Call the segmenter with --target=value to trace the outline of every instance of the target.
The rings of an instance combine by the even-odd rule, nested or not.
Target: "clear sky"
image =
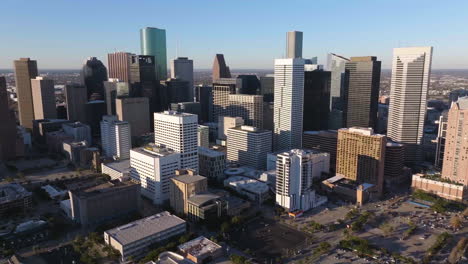
[[[168,60],[176,56],[177,45],[179,56],[187,56],[193,59],[195,68],[202,69],[210,68],[215,53],[224,53],[228,65],[233,69],[273,69],[273,58],[281,58],[285,52],[285,32],[295,30],[304,31],[303,57],[319,56],[319,63],[325,63],[327,52],[333,52],[345,56],[359,56],[376,55],[382,60],[383,68],[391,68],[392,48],[408,46],[434,46],[433,69],[468,69],[468,1],[464,0],[248,0],[48,0],[0,0],[0,68],[12,68],[12,61],[20,57],[30,57],[37,60],[40,69],[78,69],[86,58],[94,55],[106,63],[106,54],[115,51],[126,51],[140,54],[139,29],[148,26],[166,29],[168,54]]]

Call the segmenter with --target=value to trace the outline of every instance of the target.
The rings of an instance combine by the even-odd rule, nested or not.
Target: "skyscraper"
[[[421,159],[420,146],[423,135],[423,128],[425,117],[429,82],[432,58],[432,47],[412,47],[408,48],[394,48],[391,83],[390,100],[387,134],[392,140],[406,145],[405,152],[405,159],[407,163],[414,163]]]
[[[87,98],[87,92],[86,87],[80,84],[67,84],[65,87],[65,96],[67,108],[67,119],[73,121],[86,122],[86,113],[85,106],[88,101]]]
[[[226,116],[237,117],[241,117],[244,121],[245,125],[251,126],[262,129],[263,127],[263,96],[258,95],[234,94],[228,95],[228,105],[225,112]]]
[[[330,53],[327,58],[327,70],[331,72],[330,104],[329,129],[338,129],[344,127],[346,123],[345,116],[344,112],[347,107],[346,105],[347,101],[346,95],[348,94],[349,80],[349,72],[345,67],[349,59],[336,54]]]
[[[84,84],[87,90],[87,94],[88,100],[103,100],[104,96],[104,81],[107,81],[108,77],[107,74],[107,70],[103,63],[95,57],[89,57],[85,62],[82,68],[81,75],[82,84]]]
[[[218,79],[213,83],[212,92],[212,110],[213,116],[211,122],[218,122],[218,118],[221,116],[226,116],[226,109],[229,105],[229,94],[235,94],[236,84],[236,79],[232,78],[221,78],[223,79]]]
[[[355,127],[351,128],[343,128],[338,131],[337,158],[336,165],[336,173],[343,176],[348,179],[355,181],[359,184],[366,183],[374,184],[378,197],[382,194],[384,175],[384,169],[385,153],[387,140],[386,136],[373,133],[372,128],[360,128]]]
[[[189,82],[181,79],[176,79],[170,78],[164,81],[161,81],[161,84],[166,86],[170,103],[191,102],[193,102],[193,89],[194,88],[190,89]]]
[[[186,169],[192,169],[196,171],[198,170],[198,161],[197,130],[198,124],[197,115],[182,113],[171,111],[166,111],[159,113],[154,113],[154,143],[159,146],[171,149],[181,154],[181,168]]]
[[[442,170],[442,174],[443,178],[465,185],[468,185],[468,110],[468,97],[459,97],[457,101],[453,102],[448,114],[444,158]]]
[[[196,94],[197,100],[200,104],[201,110],[201,115],[197,118],[199,118],[199,123],[202,124],[206,122],[209,122],[210,120],[213,116],[213,100],[212,87],[210,86],[206,86],[200,85],[195,87]]]
[[[142,55],[149,55],[154,56],[155,62],[155,72],[157,80],[165,80],[167,77],[167,62],[166,39],[166,32],[164,29],[160,29],[151,27],[146,27],[140,30],[141,52]]]
[[[120,82],[119,79],[109,78],[109,80],[104,82],[104,101],[106,102],[107,114],[108,115],[115,115],[116,113],[116,104],[115,106],[117,95],[117,84]]]
[[[35,79],[31,79],[31,85],[33,101],[35,119],[56,119],[57,115],[55,97],[54,82],[52,79],[48,79],[43,77],[36,77]]]
[[[287,32],[286,51],[286,57],[289,58],[302,58],[302,48],[303,36],[303,32],[297,31],[289,31],[291,32]]]
[[[18,102],[18,108],[20,125],[26,128],[32,129],[32,121],[35,119],[34,114],[33,102],[31,86],[31,80],[38,76],[37,62],[34,60],[30,60],[30,58],[22,58],[14,61],[15,73],[15,80],[17,92]]]
[[[137,137],[150,132],[150,123],[149,116],[145,113],[149,113],[149,105],[148,98],[144,97],[135,97],[131,98],[116,98],[116,112],[117,118],[121,121],[125,121],[129,123],[131,130],[131,136]]]
[[[111,78],[117,79],[124,82],[129,82],[130,76],[130,61],[132,54],[127,52],[117,52],[113,53],[109,53],[108,56],[108,77]]]
[[[367,57],[351,57],[349,62],[346,62],[345,67],[346,71],[349,71],[349,85],[346,97],[347,99],[345,112],[346,116],[345,121],[346,119],[345,127],[371,127],[376,129],[377,122],[378,100],[380,85],[381,63],[376,57],[371,56]]]
[[[212,73],[212,77],[213,83],[217,81],[218,79],[223,78],[231,78],[229,67],[227,67],[225,62],[224,55],[222,54],[216,54],[214,59]]]
[[[247,75],[248,74],[241,74],[243,75],[238,75],[236,78],[236,94],[245,94],[256,95],[260,94],[260,82],[256,75],[251,74]]]
[[[0,76],[0,135],[0,160],[10,159],[15,157],[16,153],[15,149],[16,145],[16,136],[17,132],[15,119],[13,114],[9,108],[8,96],[5,77]]]
[[[100,123],[101,133],[101,140],[103,152],[103,155],[107,157],[111,157],[119,159],[130,159],[131,137],[130,126],[128,122],[122,121],[117,120],[117,116],[105,115]]]
[[[324,71],[321,69],[310,69],[306,68],[304,75],[304,103],[303,126],[303,131],[311,131],[324,130],[328,129],[328,120],[330,109],[330,83],[331,73],[328,71]]]
[[[260,77],[260,94],[263,95],[265,103],[266,102],[273,102],[274,98],[274,75],[272,75],[268,74],[268,75]]]
[[[294,148],[301,148],[302,144],[302,133],[304,89],[304,59],[276,59],[275,63],[274,114],[274,148],[277,150],[286,150]]]
[[[336,130],[324,130],[320,131],[305,131],[303,135],[303,149],[310,149],[319,150],[323,152],[326,152],[330,154],[330,170],[335,173],[336,169],[337,144],[338,134]]]
[[[191,98],[190,102],[193,101],[194,96],[193,71],[193,60],[190,60],[186,57],[179,57],[176,59],[171,60],[171,78],[175,79],[179,79],[188,82],[188,86],[189,90],[187,91],[188,93],[189,98]]]

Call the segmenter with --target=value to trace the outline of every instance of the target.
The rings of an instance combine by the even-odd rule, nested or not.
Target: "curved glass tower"
[[[164,29],[153,28],[151,27],[147,27],[140,30],[141,50],[142,55],[151,55],[155,57],[155,66],[156,76],[158,80],[167,80],[167,66],[166,43],[166,33]]]

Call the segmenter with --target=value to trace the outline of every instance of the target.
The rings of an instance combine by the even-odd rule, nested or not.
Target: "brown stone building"
[[[31,80],[38,76],[37,62],[34,60],[30,60],[30,58],[23,58],[14,61],[15,73],[15,80],[17,92],[19,117],[20,124],[26,128],[32,128],[32,122],[35,118],[34,115],[33,100],[31,86]]]

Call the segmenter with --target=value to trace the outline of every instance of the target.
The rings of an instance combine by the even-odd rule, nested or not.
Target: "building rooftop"
[[[329,156],[330,154],[326,152],[321,151],[312,149],[291,149],[291,150],[283,152],[278,153],[277,155],[286,156],[291,157],[289,156],[298,155],[303,156],[307,155],[318,156]]]
[[[112,169],[119,172],[125,172],[130,170],[130,161],[129,159],[126,159],[118,161],[102,164],[102,165]]]
[[[164,115],[177,116],[181,117],[186,116],[194,116],[194,114],[193,114],[182,112],[175,111],[169,110],[170,111],[166,111],[159,113],[155,113],[155,115],[157,114]]]
[[[115,190],[121,188],[125,188],[129,186],[135,185],[139,185],[138,184],[131,181],[110,180],[112,181],[110,181],[86,188],[79,189],[75,191],[72,191],[74,195],[76,195],[81,198],[90,197]]]
[[[166,211],[147,217],[116,228],[105,231],[106,235],[107,234],[118,242],[123,245],[127,245],[163,231],[170,229],[182,224],[187,223],[184,220]]]
[[[271,134],[271,131],[262,129],[256,127],[243,125],[242,126],[238,126],[233,128],[229,128],[228,131],[230,130],[245,131],[243,132],[254,133],[263,133],[270,132]]]
[[[255,193],[261,193],[268,192],[269,188],[268,185],[262,182],[242,176],[233,176],[223,181],[225,185],[230,186],[232,186],[231,187],[244,189],[250,192]]]
[[[204,180],[207,178],[199,175],[190,175],[186,174],[188,175],[184,175],[173,177],[172,180],[181,182],[187,184],[188,184]]]
[[[338,130],[340,131],[354,133],[359,133],[363,135],[369,136],[384,137],[385,137],[385,135],[374,133],[374,131],[372,128],[358,127],[352,127],[350,128],[343,128]]]
[[[182,252],[186,254],[189,254],[195,257],[203,256],[203,255],[212,253],[222,248],[221,246],[214,242],[202,236],[199,237],[194,239],[178,246],[178,249]]]
[[[331,137],[337,137],[337,130],[323,130],[319,131],[304,131],[304,134],[307,135],[317,135]]]
[[[147,146],[143,147],[135,148],[131,150],[137,152],[141,154],[148,155],[154,157],[163,157],[168,156],[174,154],[178,154],[171,149],[170,149],[158,146],[154,144],[148,144]]]
[[[69,127],[76,128],[85,127],[89,127],[89,126],[80,122],[75,122],[71,123],[67,123],[62,125],[62,127]]]
[[[202,155],[213,157],[221,156],[225,156],[226,154],[224,152],[220,151],[218,151],[203,147],[198,147],[198,153]]]
[[[207,193],[202,193],[191,196],[188,200],[191,203],[197,206],[201,206],[207,202],[221,198],[218,195],[206,192]]]
[[[468,108],[468,96],[464,96],[466,97],[459,97],[456,103],[458,104],[459,109],[463,110],[467,110]]]
[[[13,183],[9,184],[6,184],[0,185],[0,204],[5,203],[7,203],[15,200],[22,199],[25,197],[33,195],[32,194],[32,193],[27,191],[24,187],[19,184]]]

